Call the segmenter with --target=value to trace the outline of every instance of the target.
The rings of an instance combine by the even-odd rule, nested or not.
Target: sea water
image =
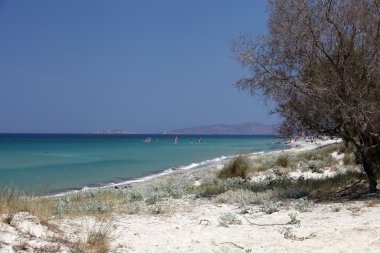
[[[175,170],[199,167],[223,160],[239,153],[268,151],[286,148],[281,139],[270,136],[217,136],[152,135],[99,135],[77,134],[0,134],[0,186],[15,186],[31,192],[56,193],[86,187],[101,187],[140,180],[158,173],[168,173]],[[174,143],[177,136],[179,141]],[[150,142],[145,141],[150,137]]]

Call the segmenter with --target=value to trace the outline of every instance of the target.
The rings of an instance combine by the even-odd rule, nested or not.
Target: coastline
[[[229,156],[222,156],[196,163],[192,163],[188,165],[181,166],[174,168],[170,168],[140,177],[132,178],[117,182],[111,182],[104,185],[96,186],[86,186],[76,189],[69,189],[51,193],[46,195],[46,197],[61,197],[68,194],[84,192],[85,191],[109,189],[116,188],[123,188],[150,181],[150,180],[162,178],[166,176],[175,176],[179,174],[186,173],[192,174],[200,170],[212,170],[219,169],[226,163],[238,155],[233,155]],[[287,149],[283,149],[267,151],[250,152],[246,154],[251,160],[259,156],[302,152],[303,151],[307,151],[318,148],[335,143],[338,143],[342,140],[332,139],[324,140],[318,139],[314,142],[297,141],[289,143]]]

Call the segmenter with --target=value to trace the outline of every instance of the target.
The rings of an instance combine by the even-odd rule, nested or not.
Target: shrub
[[[196,197],[199,198],[211,197],[217,195],[218,195],[226,191],[226,190],[225,186],[221,183],[221,180],[215,179],[211,180],[207,180],[200,185],[196,190],[197,192]]]
[[[276,160],[276,165],[281,166],[279,167],[287,168],[290,164],[290,160],[288,155],[283,155],[279,156]]]
[[[240,225],[242,224],[241,220],[238,219],[235,214],[230,213],[226,213],[222,215],[218,218],[219,226],[226,227],[228,227],[230,225]]]
[[[136,203],[132,203],[127,205],[127,210],[128,214],[137,214],[140,210],[140,209],[139,205],[135,204]]]
[[[66,214],[71,208],[71,205],[70,198],[59,198],[56,202],[54,206],[54,214],[58,216],[62,216]]]
[[[166,196],[165,192],[160,188],[156,186],[152,187],[149,187],[146,193],[145,202],[148,204],[154,204],[156,203]]]
[[[289,213],[288,215],[290,219],[289,223],[287,224],[292,224],[297,225],[299,226],[301,221],[298,219],[297,218],[297,213]]]
[[[311,212],[314,206],[314,202],[312,201],[310,201],[305,198],[300,198],[302,199],[299,199],[295,206],[296,210],[300,211],[301,212]]]
[[[302,185],[305,183],[301,181],[299,181],[299,182],[276,190],[274,194],[276,196],[279,198],[283,198],[288,199],[288,198],[293,199],[297,199],[308,196],[310,191],[308,187],[306,185]]]
[[[276,202],[266,201],[263,203],[262,210],[263,212],[267,214],[271,214],[275,212],[278,212],[280,207],[282,206],[282,203],[280,202]]]
[[[249,190],[241,189],[237,189],[239,190],[229,190],[223,193],[216,197],[215,201],[218,203],[224,203],[246,205],[255,203],[257,200],[257,193],[255,193]]]
[[[132,202],[133,201],[139,201],[143,199],[143,196],[141,192],[134,187],[132,187],[132,189],[131,187],[127,193],[127,200]]]
[[[192,188],[192,184],[188,181],[184,180],[180,180],[176,181],[172,181],[168,182],[167,190],[169,195],[170,196],[176,199],[180,198],[185,194],[189,192]]]
[[[158,214],[162,212],[162,210],[161,205],[157,204],[155,204],[151,206],[150,209],[151,213],[156,214]]]
[[[309,169],[313,170],[312,171],[312,172],[319,173],[321,168],[325,167],[324,166],[324,162],[320,160],[311,160],[309,163]]]
[[[217,177],[221,179],[231,178],[238,177],[245,179],[248,178],[248,172],[250,168],[251,167],[249,158],[245,155],[239,155],[227,163],[218,174]]]
[[[282,235],[283,233],[284,238],[287,239],[295,239],[296,237],[294,233],[293,232],[293,228],[289,227],[284,227],[279,231]]]
[[[114,205],[112,202],[103,202],[94,201],[90,199],[90,200],[85,201],[78,209],[80,212],[86,213],[90,212],[91,213],[105,213],[109,211]]]

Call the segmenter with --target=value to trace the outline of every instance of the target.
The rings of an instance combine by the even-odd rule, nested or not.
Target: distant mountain
[[[88,134],[112,134],[110,135],[115,134],[136,134],[133,132],[131,132],[127,130],[98,130],[94,131],[88,132]]]
[[[276,133],[275,125],[271,125],[253,122],[253,123],[229,124],[218,124],[199,126],[192,127],[175,130],[167,132],[170,134],[194,134],[205,135],[209,134],[230,135],[271,135]]]

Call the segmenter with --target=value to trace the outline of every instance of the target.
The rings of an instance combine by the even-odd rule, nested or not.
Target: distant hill
[[[175,130],[167,132],[170,134],[194,134],[205,135],[209,134],[232,135],[271,135],[276,133],[275,129],[275,125],[269,125],[260,123],[252,122],[253,123],[230,124],[218,124],[199,126],[192,127]]]
[[[94,131],[88,132],[88,134],[112,134],[110,135],[115,134],[136,134],[133,132],[131,132],[127,130],[98,130]]]

